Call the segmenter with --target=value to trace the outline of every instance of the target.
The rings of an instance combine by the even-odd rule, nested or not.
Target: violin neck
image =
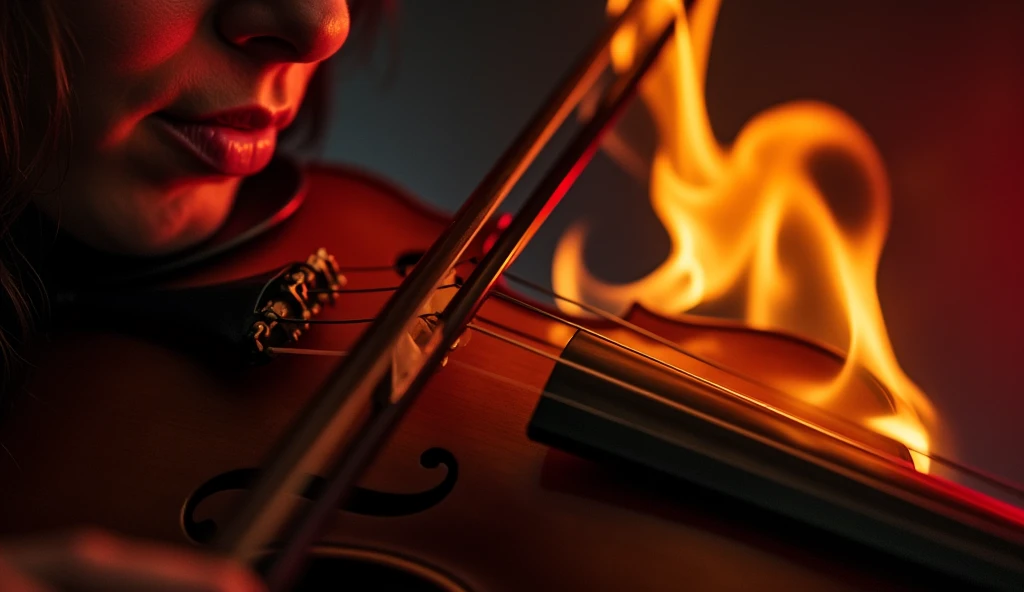
[[[984,500],[966,488],[916,471],[903,445],[843,437],[785,412],[726,396],[621,347],[579,331],[568,344],[549,380],[529,424],[530,439],[586,457],[639,467],[695,485],[857,542],[904,560],[987,587],[1024,589],[1024,522],[1020,510],[996,500]]]

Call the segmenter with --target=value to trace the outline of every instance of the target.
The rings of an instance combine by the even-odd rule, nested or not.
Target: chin
[[[210,238],[223,225],[231,211],[237,186],[237,181],[229,187],[216,187],[211,190],[200,190],[190,194],[161,202],[155,207],[149,202],[138,208],[129,216],[120,220],[113,220],[111,238],[116,250],[122,254],[137,256],[163,256],[195,246]]]
[[[151,257],[172,255],[176,252],[183,251],[202,243],[213,235],[223,224],[225,217],[214,218],[204,217],[198,220],[194,220],[184,227],[176,226],[168,228],[162,225],[147,227],[144,223],[114,230],[112,238],[107,244],[97,245],[99,248],[123,255],[138,257]]]
[[[81,158],[60,177],[58,190],[37,195],[34,202],[61,230],[85,245],[104,252],[132,257],[166,256],[202,243],[222,227],[231,211],[242,178],[186,175],[181,167],[166,165],[167,160],[144,158],[140,162],[124,156],[116,158],[110,157],[92,160]],[[144,146],[133,154],[148,156]],[[155,161],[161,166],[149,166]]]
[[[43,204],[46,211],[58,221],[61,229],[83,243],[101,251],[134,257],[164,256],[193,247],[211,237],[224,223],[230,213],[240,179],[221,181],[202,184],[171,192],[135,187],[136,191],[98,191],[92,196],[88,192],[78,194],[76,200],[64,200],[62,207],[53,203]],[[109,199],[112,194],[121,199]]]

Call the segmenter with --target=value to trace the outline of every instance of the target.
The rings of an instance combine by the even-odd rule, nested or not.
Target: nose
[[[324,60],[339,50],[348,35],[350,22],[346,0],[229,0],[223,3],[216,20],[218,31],[226,41],[261,60],[280,62],[312,63]]]

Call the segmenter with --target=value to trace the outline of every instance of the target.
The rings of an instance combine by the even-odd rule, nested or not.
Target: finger
[[[31,578],[8,561],[4,557],[0,556],[0,589],[9,592],[52,592],[51,588],[40,582]]]
[[[69,536],[31,541],[6,549],[9,560],[23,570],[59,587],[73,585],[75,589],[123,591],[132,590],[151,590],[163,592],[256,592],[264,590],[262,584],[244,568],[228,561],[181,549],[146,542],[116,538],[106,533],[95,531],[83,531]]]

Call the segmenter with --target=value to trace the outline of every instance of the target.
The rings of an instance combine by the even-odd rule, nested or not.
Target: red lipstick
[[[201,116],[184,116],[162,112],[156,118],[179,144],[216,172],[230,176],[245,176],[253,174],[264,168],[273,156],[279,124],[287,119],[287,114],[275,114],[263,107],[244,107]]]

